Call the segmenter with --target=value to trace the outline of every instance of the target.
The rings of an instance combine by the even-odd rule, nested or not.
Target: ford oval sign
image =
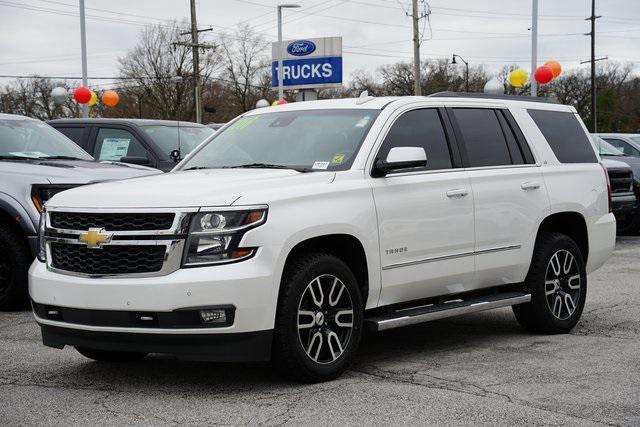
[[[290,55],[297,56],[304,56],[308,55],[312,53],[316,50],[316,45],[312,41],[304,40],[299,40],[290,43],[287,47],[287,51]]]

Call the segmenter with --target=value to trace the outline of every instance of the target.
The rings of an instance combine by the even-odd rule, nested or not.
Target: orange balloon
[[[108,107],[114,107],[118,104],[119,100],[119,96],[118,95],[115,91],[111,90],[108,90],[103,93],[102,98],[102,102]]]
[[[544,65],[549,67],[552,71],[553,75],[554,78],[559,76],[561,73],[562,69],[561,65],[558,61],[552,60],[545,62],[545,64]]]

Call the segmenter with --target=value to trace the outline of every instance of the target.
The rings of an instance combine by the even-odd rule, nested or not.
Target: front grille
[[[55,228],[71,230],[86,230],[90,228],[103,228],[108,231],[136,231],[165,230],[170,229],[173,223],[175,215],[174,213],[133,213],[129,214],[123,213],[85,213],[55,212],[50,212],[50,217],[51,225]]]
[[[52,266],[57,269],[84,274],[98,274],[102,275],[115,274],[128,274],[157,272],[161,270],[164,262],[166,246],[162,245],[142,245],[136,246],[110,245],[104,246],[100,249],[90,249],[83,245],[55,243],[51,243]]]
[[[611,186],[612,193],[627,193],[633,191],[633,175],[631,171],[617,170],[608,170],[609,178]]]

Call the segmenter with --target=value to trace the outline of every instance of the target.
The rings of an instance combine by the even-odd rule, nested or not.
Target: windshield
[[[50,126],[40,121],[27,119],[0,119],[0,158],[35,158],[68,157],[89,160],[94,159],[68,138]]]
[[[365,136],[379,112],[377,110],[347,109],[333,109],[279,112],[252,115],[241,118],[217,134],[179,169],[237,167],[263,165],[274,165],[313,170],[345,170],[349,168]]]
[[[637,143],[640,143],[640,136],[634,136],[630,137],[631,140]]]
[[[600,155],[605,156],[622,156],[625,154],[616,148],[611,144],[600,137],[592,135],[593,140],[597,147]]]
[[[169,155],[174,150],[180,149],[181,155],[183,157],[194,149],[209,136],[214,133],[213,129],[204,126],[200,127],[153,125],[141,126],[144,130],[165,154]]]

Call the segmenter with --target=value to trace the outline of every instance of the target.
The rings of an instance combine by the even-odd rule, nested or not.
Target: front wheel
[[[585,264],[581,252],[575,242],[567,236],[559,233],[544,233],[537,239],[531,266],[524,285],[531,293],[532,298],[530,303],[513,306],[513,310],[517,320],[524,328],[531,332],[549,334],[567,333],[577,324],[585,304],[587,288],[587,278]]]
[[[110,351],[86,348],[82,347],[76,347],[76,349],[79,353],[88,358],[96,361],[105,362],[126,362],[139,360],[145,357],[148,353],[124,352]]]
[[[305,382],[320,382],[337,378],[346,370],[354,357],[361,339],[363,316],[363,307],[362,298],[354,275],[344,262],[333,255],[320,253],[300,257],[285,269],[279,300],[273,348],[273,359],[276,367],[286,377]]]

